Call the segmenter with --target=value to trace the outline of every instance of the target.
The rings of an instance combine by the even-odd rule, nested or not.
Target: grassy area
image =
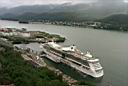
[[[51,34],[44,32],[40,32],[38,33],[37,33],[32,36],[28,38],[27,37],[15,36],[2,36],[1,34],[1,37],[5,38],[12,42],[12,44],[23,44],[21,43],[26,44],[32,42],[42,42],[42,43],[50,41],[60,42],[64,42],[65,40],[65,38],[60,36],[61,35]],[[36,38],[41,38],[41,40],[36,40]]]
[[[43,38],[48,41],[52,41],[52,40],[56,42],[64,42],[65,40],[65,38],[60,36],[61,35],[51,34],[45,32],[41,32],[37,34],[36,33],[35,38]]]

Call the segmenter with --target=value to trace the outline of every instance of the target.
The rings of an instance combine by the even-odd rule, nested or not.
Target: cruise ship
[[[104,75],[103,68],[100,63],[98,58],[93,57],[90,53],[91,52],[87,52],[86,54],[83,53],[73,45],[68,47],[63,47],[59,45],[54,42],[47,42],[49,43],[45,43],[41,45],[41,49],[42,48],[44,53],[45,53],[46,58],[47,58],[51,60],[56,63],[63,63],[69,66],[82,73],[86,75],[89,75],[95,78],[99,78],[103,76]]]

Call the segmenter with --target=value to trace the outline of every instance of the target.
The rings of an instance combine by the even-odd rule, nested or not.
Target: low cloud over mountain
[[[21,5],[21,6],[10,8],[6,8],[6,6],[5,7],[0,9],[0,15],[2,15],[2,17],[9,16],[21,16],[25,14],[31,14],[31,13],[35,15],[46,14],[50,14],[50,16],[52,16],[51,14],[54,14],[65,13],[69,15],[69,14],[75,16],[71,13],[75,13],[77,18],[92,19],[97,19],[105,17],[110,15],[117,14],[126,14],[128,11],[127,4],[122,0],[91,0],[70,0],[70,3],[69,0],[62,0],[64,1],[56,0],[53,4],[53,0],[46,0],[48,1],[42,0],[34,0],[32,1],[28,0],[24,1],[20,0],[21,1],[17,0],[10,0],[8,0],[13,2],[11,3],[15,6],[16,2],[18,4],[16,5]],[[8,3],[4,5],[10,4],[11,2],[7,2]],[[34,4],[38,4],[37,3],[41,5],[32,5]],[[24,5],[28,3],[30,5]],[[15,4],[13,1],[16,1]],[[55,15],[58,16],[62,16],[60,15]],[[0,2],[2,3],[5,1]],[[51,2],[52,4],[50,4]]]

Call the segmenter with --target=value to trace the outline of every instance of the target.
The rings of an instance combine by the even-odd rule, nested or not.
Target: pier
[[[0,85],[1,86],[16,86],[13,84],[9,84],[11,85]]]
[[[53,67],[47,66],[48,69],[52,71],[58,76],[62,76],[62,80],[68,83],[69,86],[75,86],[76,85],[78,81],[67,75],[60,71],[60,70]]]
[[[70,86],[75,86],[76,85],[78,81],[69,76],[65,74],[61,71],[60,70],[55,68],[56,67],[52,67],[48,65],[44,62],[43,58],[40,57],[34,53],[30,52],[29,53],[22,49],[18,50],[20,49],[16,50],[15,48],[16,51],[23,53],[21,55],[25,61],[29,62],[30,63],[35,67],[39,68],[39,67],[43,68],[47,68],[49,70],[54,72],[57,76],[61,76],[63,81],[65,82]]]

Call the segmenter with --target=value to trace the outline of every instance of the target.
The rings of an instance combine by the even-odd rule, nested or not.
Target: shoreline
[[[119,30],[107,29],[101,29],[100,27],[100,29],[92,27],[88,26],[90,27],[86,26],[87,27],[83,26],[77,26],[73,25],[75,26],[71,25],[67,25],[57,24],[46,23],[48,22],[45,23],[41,22],[33,22],[23,23],[19,23],[19,21],[18,20],[14,20],[4,19],[0,19],[0,20],[7,21],[12,21],[16,22],[20,24],[38,24],[36,25],[40,24],[49,25],[62,26],[71,27],[78,28],[82,28],[86,29],[86,28],[90,29],[103,30],[108,31],[112,31],[119,32],[128,33],[128,31]]]
[[[65,42],[66,38],[56,34],[51,34],[46,32],[40,31],[27,31],[27,29],[25,28],[18,29],[16,28],[0,28],[0,37],[4,39],[3,40],[9,41],[13,44],[24,44],[22,43],[27,44],[33,42],[44,43],[53,41],[58,43]]]

